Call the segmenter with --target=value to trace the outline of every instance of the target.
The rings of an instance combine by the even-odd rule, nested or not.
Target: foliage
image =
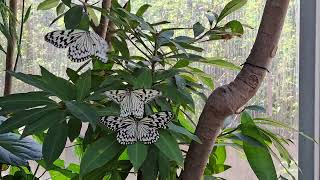
[[[244,5],[247,1],[239,0],[233,0],[225,6],[219,15],[214,13],[207,15],[207,25],[197,22],[190,28],[163,28],[170,23],[165,21],[150,23],[144,20],[143,15],[151,5],[142,5],[136,13],[130,11],[129,1],[125,9],[114,0],[110,12],[93,5],[85,4],[81,5],[70,3],[72,1],[46,0],[39,4],[37,10],[45,10],[56,8],[58,16],[52,23],[63,17],[66,29],[76,28],[88,30],[95,22],[98,13],[105,15],[114,23],[115,30],[111,39],[112,51],[108,53],[109,61],[106,65],[94,59],[91,68],[81,74],[81,69],[76,70],[66,69],[69,80],[54,75],[41,66],[41,75],[35,75],[13,72],[9,73],[18,79],[39,89],[38,92],[20,93],[0,98],[1,114],[10,115],[9,119],[0,126],[0,133],[7,133],[25,127],[21,136],[33,135],[43,140],[43,161],[37,162],[49,171],[51,175],[58,172],[60,176],[52,176],[52,178],[82,179],[125,179],[132,169],[148,179],[176,179],[178,170],[183,166],[185,147],[193,140],[201,143],[200,139],[193,134],[194,130],[193,120],[189,117],[196,112],[195,105],[195,97],[207,100],[203,90],[214,88],[214,83],[211,77],[200,69],[193,67],[194,62],[235,70],[240,70],[238,66],[222,58],[210,57],[203,57],[198,54],[204,50],[198,44],[205,42],[230,39],[240,37],[244,34],[244,26],[240,21],[234,20],[224,23],[223,19]],[[236,128],[227,128],[219,135],[216,145],[212,151],[204,174],[205,178],[214,177],[232,167],[225,164],[226,156],[226,145],[243,150],[249,162],[257,177],[264,179],[275,179],[277,176],[271,156],[284,160],[289,167],[294,161],[285,146],[289,141],[257,125],[264,123],[273,126],[288,127],[283,124],[275,124],[272,120],[264,119],[253,119],[245,110],[241,115],[241,122]],[[120,108],[100,94],[104,91],[112,89],[127,89],[152,88],[161,91],[164,97],[157,99],[146,105],[146,115],[158,111],[169,110],[175,113],[175,118],[167,130],[161,130],[159,141],[152,145],[137,144],[126,146],[121,145],[116,141],[114,133],[98,124],[99,116],[116,115]],[[83,154],[80,165],[65,167],[64,162],[58,159],[68,140],[80,142],[80,154]],[[178,31],[187,29],[192,32],[193,36],[175,36]],[[90,122],[84,138],[79,136],[82,124]],[[273,152],[273,144],[280,156]]]

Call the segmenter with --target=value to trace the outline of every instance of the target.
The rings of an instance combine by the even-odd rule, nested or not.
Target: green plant
[[[95,24],[97,11],[109,18],[114,25],[110,40],[113,49],[108,54],[109,62],[104,64],[97,60],[92,59],[92,69],[81,72],[89,62],[87,62],[77,70],[67,69],[68,80],[58,77],[41,66],[41,75],[33,75],[13,72],[9,73],[18,79],[41,90],[34,92],[15,94],[0,98],[1,113],[11,117],[0,126],[0,133],[7,133],[24,126],[22,137],[32,135],[43,141],[43,161],[37,162],[48,170],[54,178],[78,179],[80,177],[84,179],[124,179],[132,169],[146,179],[176,179],[178,170],[183,166],[185,147],[193,140],[202,143],[194,134],[194,123],[191,115],[195,113],[194,98],[206,100],[205,89],[214,89],[212,78],[200,69],[193,67],[192,63],[201,63],[239,71],[239,67],[230,62],[220,58],[210,57],[203,57],[198,54],[204,50],[198,46],[202,42],[224,40],[241,36],[244,32],[244,28],[240,21],[234,20],[227,22],[222,21],[225,17],[245,4],[244,0],[233,0],[217,15],[213,13],[208,15],[208,24],[195,23],[192,28],[161,28],[164,23],[168,26],[169,22],[164,21],[153,23],[145,22],[143,15],[150,5],[142,5],[136,13],[131,12],[130,1],[123,7],[114,0],[110,12],[96,6],[87,4],[79,5],[73,4],[69,1],[47,0],[39,4],[38,9],[46,10],[56,7],[59,15],[53,23],[63,17],[66,29],[78,28],[87,30]],[[275,179],[277,176],[271,155],[285,160],[289,166],[294,160],[283,146],[289,141],[257,125],[257,123],[288,127],[267,119],[253,119],[245,110],[241,115],[241,124],[235,128],[227,128],[222,131],[212,152],[204,176],[208,179],[230,168],[225,162],[226,156],[225,146],[231,146],[243,150],[252,168],[258,177],[262,179]],[[99,116],[118,115],[119,107],[100,94],[107,89],[128,89],[151,88],[161,91],[163,96],[146,105],[146,115],[158,111],[169,110],[175,113],[175,118],[169,128],[160,132],[160,138],[154,145],[144,145],[139,143],[132,145],[124,146],[117,143],[114,133],[98,124]],[[58,159],[65,146],[67,138],[76,142],[81,155],[81,164],[65,167],[63,161]],[[189,29],[193,32],[193,36],[175,36],[174,33],[182,29]],[[82,123],[90,123],[84,137],[79,137]],[[276,148],[280,156],[273,152],[272,145]],[[246,109],[259,109],[255,105]],[[58,172],[59,176],[52,175]]]

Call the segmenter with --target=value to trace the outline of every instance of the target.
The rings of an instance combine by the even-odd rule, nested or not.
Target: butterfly
[[[159,112],[145,117],[140,120],[136,120],[129,116],[128,117],[105,116],[100,119],[100,123],[104,125],[110,129],[117,132],[117,140],[119,143],[124,145],[133,144],[139,141],[145,144],[150,144],[154,143],[158,140],[159,136],[158,128],[162,128],[165,129],[172,118],[173,114],[167,111],[162,111],[164,112]]]
[[[146,89],[140,89],[136,90],[114,90],[106,91],[104,94],[112,100],[117,103],[120,104],[120,117],[126,117],[132,115],[137,118],[142,118],[144,113],[144,104],[159,96],[161,96],[161,92],[157,91],[158,90]]]
[[[91,58],[91,56],[95,56],[106,64],[107,60],[106,52],[107,54],[108,45],[106,41],[97,34],[93,32],[81,30],[69,29],[71,30],[59,30],[51,32],[45,35],[44,39],[48,42],[59,48],[68,48],[68,58],[75,62],[81,62]]]

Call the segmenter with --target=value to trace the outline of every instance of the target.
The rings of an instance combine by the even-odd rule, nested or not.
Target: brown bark
[[[14,57],[16,49],[16,33],[15,35],[16,27],[17,7],[17,0],[10,0],[9,5],[10,11],[11,9],[12,15],[14,17],[10,17],[9,19],[10,35],[7,40],[7,45],[6,64],[6,71],[10,71],[13,69]],[[11,75],[7,72],[5,74],[4,94],[5,95],[7,95],[11,93],[12,89],[12,79]]]
[[[101,37],[105,39],[106,38],[107,28],[108,30],[108,25],[109,21],[106,16],[102,15],[101,16],[101,17],[99,25],[96,30],[96,33],[100,35]],[[111,6],[111,0],[103,0],[102,3],[102,8],[108,11],[110,10]]]
[[[186,180],[200,180],[204,171],[209,156],[212,150],[216,138],[220,132],[224,119],[228,116],[233,114],[250,100],[254,96],[262,82],[266,74],[266,70],[262,68],[267,68],[270,66],[272,59],[276,53],[278,43],[284,22],[289,2],[289,0],[267,0],[262,19],[256,39],[250,54],[246,61],[246,63],[233,82],[227,85],[219,87],[212,92],[207,101],[200,117],[196,130],[196,135],[201,139],[202,144],[193,141],[190,145],[187,155],[184,167],[184,170],[181,175],[181,179]]]

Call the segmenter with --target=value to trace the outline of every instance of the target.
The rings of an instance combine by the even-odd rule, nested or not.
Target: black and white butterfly
[[[120,117],[126,117],[132,115],[137,118],[142,118],[144,113],[144,104],[159,96],[161,96],[161,92],[157,91],[158,90],[146,89],[140,89],[136,90],[114,90],[106,91],[104,94],[112,100],[117,103],[120,104]]]
[[[129,144],[133,144],[139,141],[145,144],[150,144],[154,143],[158,140],[159,136],[158,128],[162,128],[165,129],[172,118],[173,114],[167,111],[163,111],[147,116],[140,120],[136,120],[130,117],[125,117],[105,116],[100,119],[100,123],[104,125],[110,129],[117,132],[117,141],[121,144],[127,145]]]
[[[46,41],[52,44],[56,47],[61,48],[68,48],[68,58],[75,62],[81,62],[91,58],[91,56],[95,56],[103,62],[106,63],[107,61],[107,57],[106,52],[107,54],[108,45],[106,41],[94,32],[87,31],[81,30],[69,29],[71,30],[59,30],[51,32],[45,35],[45,41]]]

